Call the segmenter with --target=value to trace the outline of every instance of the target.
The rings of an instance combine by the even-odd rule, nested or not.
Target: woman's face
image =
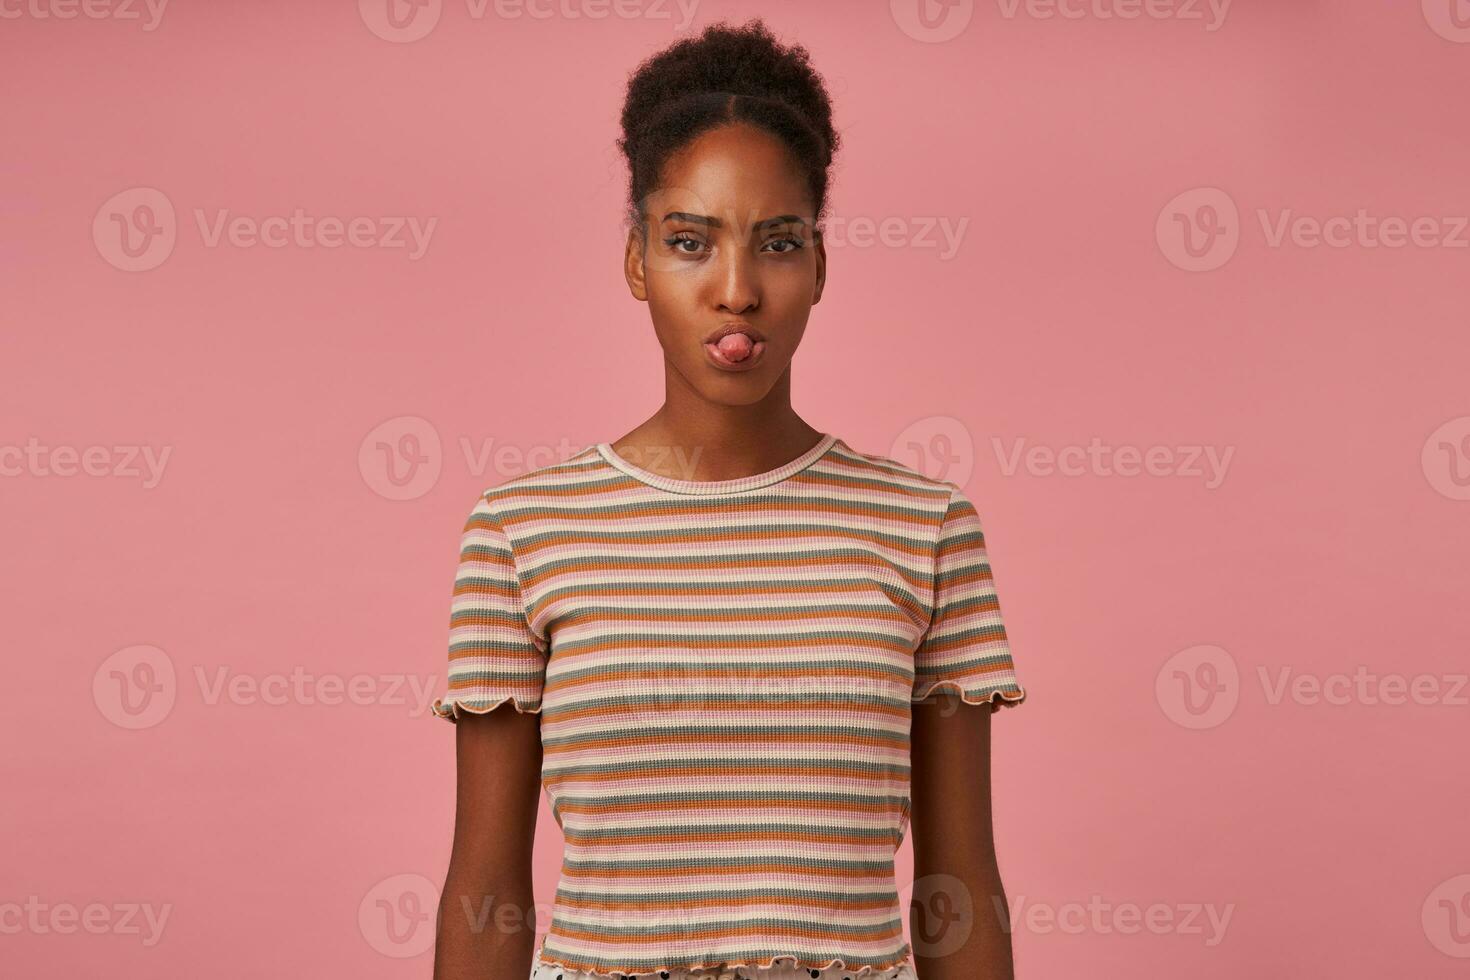
[[[786,372],[804,332],[811,308],[820,299],[825,277],[825,251],[814,235],[814,206],[805,180],[793,165],[782,143],[759,128],[731,123],[706,133],[668,161],[660,187],[643,202],[648,241],[645,249],[637,228],[629,235],[624,270],[634,296],[649,303],[651,319],[668,363],[704,399],[729,406],[759,402]],[[746,334],[754,344],[737,337],[717,345],[707,343],[712,334],[733,328]]]

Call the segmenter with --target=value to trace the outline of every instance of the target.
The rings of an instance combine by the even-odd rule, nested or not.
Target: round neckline
[[[833,433],[823,433],[821,438],[811,447],[795,458],[773,469],[744,477],[714,481],[695,481],[675,479],[651,472],[630,462],[618,455],[609,442],[598,443],[595,448],[604,460],[625,474],[649,486],[674,493],[697,494],[709,494],[735,492],[763,488],[786,479],[817,461],[839,440]]]

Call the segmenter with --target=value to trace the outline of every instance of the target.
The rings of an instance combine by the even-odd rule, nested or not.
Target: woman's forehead
[[[648,195],[643,211],[647,218],[658,223],[678,223],[702,226],[713,232],[735,229],[756,229],[812,224],[814,220],[809,190],[799,182],[780,186],[752,184],[741,180],[733,186],[704,182],[697,184],[666,184]]]
[[[785,213],[808,214],[811,208],[810,191],[806,177],[782,143],[771,135],[751,126],[724,126],[704,134],[666,161],[660,184],[664,209],[707,214],[732,212],[744,215],[753,212],[761,219]]]

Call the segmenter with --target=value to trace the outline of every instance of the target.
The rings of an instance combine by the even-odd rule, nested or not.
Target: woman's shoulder
[[[942,513],[948,509],[953,494],[959,492],[959,487],[946,477],[953,468],[944,462],[933,468],[941,470],[940,475],[933,476],[914,465],[893,456],[857,450],[840,438],[827,462],[832,470],[873,488],[891,499],[895,497]],[[894,447],[895,454],[902,451],[900,447]]]
[[[507,474],[481,491],[481,497],[492,510],[501,511],[567,493],[594,478],[605,465],[595,446],[589,446],[560,459],[554,459],[538,465],[524,463],[516,470]]]

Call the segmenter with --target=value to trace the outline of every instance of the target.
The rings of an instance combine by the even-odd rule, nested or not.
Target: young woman
[[[441,904],[435,977],[539,980],[857,978],[947,980],[1012,977],[1011,952],[991,831],[988,764],[990,714],[1024,699],[1007,646],[977,512],[961,490],[809,425],[791,407],[792,360],[824,285],[827,259],[819,230],[837,138],[827,92],[801,47],[782,47],[758,20],[738,29],[719,24],[646,60],[630,78],[622,120],[632,208],[623,269],[633,296],[646,303],[665,359],[665,404],[632,432],[485,490],[465,525],[451,623],[447,695],[433,710],[457,724],[458,794],[452,855]],[[566,842],[548,935],[535,947],[531,863],[539,783]],[[893,858],[911,820],[915,829],[915,950],[904,941]]]

